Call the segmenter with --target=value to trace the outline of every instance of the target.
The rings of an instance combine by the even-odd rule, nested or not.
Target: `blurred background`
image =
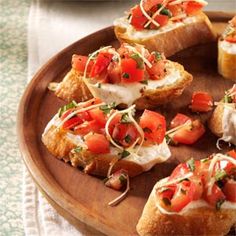
[[[40,224],[38,216],[38,209],[41,196],[31,181],[23,165],[18,147],[16,135],[16,119],[17,109],[20,98],[23,93],[28,81],[32,78],[33,74],[52,56],[61,49],[75,41],[87,35],[104,27],[110,26],[115,18],[122,16],[124,11],[134,4],[136,0],[130,1],[126,0],[120,1],[80,1],[32,0],[0,0],[0,66],[1,70],[0,75],[0,167],[0,235],[45,235],[45,232],[39,232],[30,226],[34,225],[36,221],[39,229]],[[236,0],[208,0],[209,4],[204,10],[224,11],[228,11],[236,13]],[[47,203],[44,203],[49,210],[58,222],[64,220],[57,217],[56,213],[51,210]],[[23,230],[25,225],[26,231]]]

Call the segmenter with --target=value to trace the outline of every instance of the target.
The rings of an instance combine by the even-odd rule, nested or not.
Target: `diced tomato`
[[[225,196],[221,189],[215,184],[214,184],[212,188],[212,190],[210,194],[208,194],[208,189],[205,190],[204,198],[210,205],[215,206],[216,206],[219,201],[221,201],[225,200],[226,197]]]
[[[119,142],[122,146],[126,147],[130,146],[135,142],[138,137],[138,132],[136,128],[133,124],[129,123],[117,123],[114,128],[113,132],[112,133],[112,137],[115,141]]]
[[[181,113],[178,113],[172,120],[170,124],[170,128],[172,129],[179,126],[184,124],[188,121],[191,121],[191,118]]]
[[[115,84],[120,83],[121,79],[121,69],[120,65],[116,62],[111,62],[108,67],[107,70],[107,74],[109,83]]]
[[[164,60],[160,60],[153,64],[151,68],[147,67],[146,68],[148,73],[150,77],[150,79],[155,80],[161,79],[165,74],[165,62]]]
[[[162,0],[144,0],[143,2],[143,6],[146,11],[148,11],[154,6],[162,3],[164,1]]]
[[[134,82],[138,82],[143,80],[144,76],[144,69],[138,68],[138,64],[137,63],[134,59],[130,58],[126,59],[122,59],[121,61],[122,77],[122,79],[121,77],[122,82],[127,83]]]
[[[131,9],[131,25],[135,27],[135,29],[139,30],[143,29],[145,24],[147,21],[147,19],[143,14],[141,10],[139,5],[136,5],[135,7]]]
[[[72,67],[79,72],[83,73],[84,72],[85,68],[88,58],[87,56],[83,56],[74,54],[72,57]],[[90,60],[88,65],[87,68],[87,73],[90,73],[91,69],[93,65],[93,61],[91,60]]]
[[[176,185],[170,185],[172,186],[163,187],[165,188],[160,191],[162,192],[158,192],[158,194],[161,200],[162,199],[163,201],[167,200],[169,204],[170,202],[171,204],[171,199],[172,199],[176,190]]]
[[[64,120],[70,113],[74,111],[74,108],[70,108],[72,109],[69,109],[62,114],[61,119],[62,120]]]
[[[198,200],[202,197],[203,191],[203,184],[202,180],[198,177],[191,177],[191,189],[190,194],[191,198],[193,201]]]
[[[96,121],[101,127],[105,127],[106,121],[106,116],[103,111],[98,108],[94,108],[94,109],[88,111],[88,112],[92,119]]]
[[[90,75],[91,77],[95,77],[99,76],[102,72],[104,72],[105,68],[106,70],[107,68],[110,63],[112,59],[113,55],[107,52],[100,51],[98,55],[93,66],[92,66]]]
[[[203,92],[199,91],[200,92],[195,92],[193,93],[191,102],[190,109],[194,112],[207,112],[211,110],[212,110],[213,106],[213,100],[212,96],[210,96],[207,92]]]
[[[119,190],[127,183],[128,173],[126,170],[122,169],[118,171],[117,171],[111,175],[105,183],[106,186],[116,190]]]
[[[181,5],[177,4],[175,5],[169,5],[166,7],[170,10],[168,11],[171,11],[172,16],[174,17],[180,14],[181,12]]]
[[[70,129],[74,127],[79,124],[83,123],[83,121],[80,117],[76,116],[74,117],[73,117],[68,120],[64,123],[63,122],[62,128],[65,129]]]
[[[236,159],[236,149],[232,149],[231,151],[227,152],[227,154],[235,159]]]
[[[236,34],[232,35],[230,35],[226,36],[225,40],[231,43],[236,43]]]
[[[111,121],[109,124],[109,132],[111,136],[112,134],[116,124],[120,122],[122,115],[121,114],[117,114]]]
[[[160,114],[159,113],[147,110],[145,110],[142,115],[139,122],[141,127],[144,131],[145,137],[146,138],[151,141],[155,142],[159,144],[162,143],[165,136],[166,128],[166,122],[165,117]]]
[[[85,140],[85,144],[87,145],[89,151],[93,152],[91,153],[100,154],[109,153],[109,142],[103,134],[99,134],[95,133],[94,134],[86,136]]]
[[[223,193],[225,194],[226,198],[226,200],[233,202],[236,202],[236,181],[235,181],[231,179],[229,180],[225,183],[225,184],[223,188]]]
[[[185,11],[187,15],[193,15],[198,13],[203,7],[204,6],[200,3],[194,1],[190,1],[185,3],[184,4]]]
[[[205,128],[203,124],[198,120],[196,120],[192,122],[192,124],[185,126],[170,134],[169,135],[169,136],[174,143],[180,143],[190,145],[196,142],[205,132]]]
[[[224,169],[228,175],[230,175],[236,173],[236,166],[231,162],[227,161],[227,164],[224,168]],[[230,151],[226,154],[234,158],[235,160],[236,158],[236,152],[234,149]]]
[[[157,15],[154,19],[160,26],[161,27],[167,24],[169,19],[170,18],[166,15]],[[156,28],[156,26],[152,24],[151,25],[151,30],[153,27]]]
[[[181,177],[182,176],[190,172],[190,171],[186,163],[180,163],[173,171],[171,175],[170,176],[170,180]]]
[[[83,136],[91,132],[99,133],[103,133],[103,130],[100,124],[98,124],[96,120],[92,120],[92,121],[85,122],[81,124],[76,126],[74,129],[75,134],[77,134]]]

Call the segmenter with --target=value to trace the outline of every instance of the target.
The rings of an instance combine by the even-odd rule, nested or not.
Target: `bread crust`
[[[179,80],[175,83],[169,85],[154,89],[149,89],[145,90],[141,97],[139,98],[135,101],[136,107],[136,108],[140,110],[147,109],[152,109],[156,107],[157,105],[161,105],[169,102],[175,98],[180,96],[183,92],[186,87],[191,83],[193,78],[191,74],[184,70],[184,67],[178,63],[174,62],[171,62],[176,69],[180,71],[181,77],[182,79]]]
[[[226,51],[220,46],[222,41],[222,39],[219,39],[218,44],[218,70],[219,74],[221,74],[224,78],[229,79],[235,81],[236,81],[236,54],[231,54]]]
[[[56,89],[55,94],[58,97],[67,102],[71,102],[72,100],[76,100],[74,101],[79,102],[87,100],[93,98],[93,97],[86,85],[83,81],[83,77],[74,69],[72,68],[66,75],[62,81],[62,82],[59,83]]]
[[[142,39],[138,38],[130,37],[127,32],[127,27],[119,25],[115,25],[114,28],[115,34],[117,38],[120,42],[133,43],[137,43],[143,45],[150,51],[156,51],[163,52],[167,58],[168,57],[171,56],[180,51],[186,48],[199,44],[210,42],[216,40],[216,35],[213,30],[211,23],[206,15],[202,12],[196,15],[196,22],[191,22],[171,30],[142,38]]]
[[[155,189],[153,189],[145,206],[141,217],[137,225],[136,229],[140,236],[144,236],[179,235],[225,235],[229,232],[231,227],[235,225],[236,221],[236,209],[221,209],[218,211],[212,208],[203,207],[199,208],[192,209],[186,212],[182,215],[176,214],[172,215],[162,214],[156,206],[155,201]]]
[[[219,137],[222,137],[223,133],[223,129],[222,127],[223,121],[224,105],[225,104],[219,104],[215,109],[212,114],[208,122],[208,126],[212,133]]]
[[[70,151],[76,147],[76,145],[71,139],[67,137],[66,132],[60,129],[55,126],[51,126],[42,136],[42,141],[47,148],[51,154],[59,159],[63,159],[66,162],[71,162],[72,166],[79,167],[83,168],[84,172],[88,174],[102,176],[106,177],[111,163],[115,162],[114,166],[112,169],[112,173],[118,170],[122,169],[126,169],[130,177],[133,177],[140,174],[144,171],[142,167],[134,162],[128,161],[123,159],[118,161],[118,156],[109,154],[102,154],[96,155],[86,150],[82,150],[81,152],[73,154]]]

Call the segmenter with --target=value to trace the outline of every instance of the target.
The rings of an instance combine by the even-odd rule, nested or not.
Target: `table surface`
[[[1,0],[0,23],[1,27],[0,34],[0,66],[1,70],[0,75],[0,130],[0,167],[1,165],[0,174],[0,235],[24,235],[22,217],[22,170],[23,165],[18,147],[16,135],[16,117],[18,104],[21,96],[26,86],[27,80],[27,33],[28,17],[31,0]],[[236,0],[208,0],[209,4],[205,10],[227,11],[236,12]],[[94,31],[99,29],[97,23]],[[92,21],[91,20],[88,14],[88,21]],[[114,9],[117,15],[118,9]],[[89,2],[86,4],[93,4]],[[78,21],[80,20],[78,15]]]

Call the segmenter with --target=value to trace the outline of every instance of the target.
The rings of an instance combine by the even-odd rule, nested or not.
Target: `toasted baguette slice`
[[[193,78],[191,74],[184,70],[184,67],[178,63],[169,61],[168,62],[174,70],[174,71],[178,73],[179,78],[173,83],[169,79],[169,84],[165,85],[165,84],[153,88],[148,85],[138,83],[138,82],[123,86],[122,84],[112,85],[114,84],[109,84],[109,88],[104,84],[99,89],[96,84],[92,84],[88,79],[86,82],[86,84],[94,97],[98,97],[107,103],[116,102],[117,105],[121,104],[127,106],[125,107],[135,104],[137,109],[141,110],[146,109],[151,109],[155,107],[169,102],[175,98],[181,95],[185,88],[191,83]],[[165,80],[165,78],[162,79]]]
[[[56,86],[55,93],[56,96],[67,102],[70,102],[74,100],[78,102],[84,101],[89,99],[93,97],[91,93],[89,91],[86,85],[84,83],[81,74],[79,74],[76,70],[72,68],[66,75],[62,81]]]
[[[155,187],[154,187],[145,206],[141,217],[137,225],[137,231],[141,236],[172,235],[226,235],[229,231],[232,226],[236,223],[236,209],[225,209],[223,208],[218,211],[212,208],[208,207],[195,208],[188,211],[181,215],[177,214],[170,215],[166,214],[162,214],[158,209],[156,205],[155,194]]]
[[[180,51],[189,47],[199,44],[210,42],[216,40],[216,35],[213,30],[213,28],[207,16],[202,12],[195,16],[187,17],[183,22],[173,23],[171,22],[157,30],[147,30],[137,31],[130,25],[128,21],[125,17],[118,19],[114,22],[114,28],[116,36],[120,42],[135,43],[141,44],[145,46],[149,51],[159,51],[164,53],[167,57],[171,56]]]
[[[236,81],[236,43],[231,43],[226,41],[222,39],[219,39],[218,44],[218,71],[224,78]],[[232,49],[234,48],[235,50]]]

